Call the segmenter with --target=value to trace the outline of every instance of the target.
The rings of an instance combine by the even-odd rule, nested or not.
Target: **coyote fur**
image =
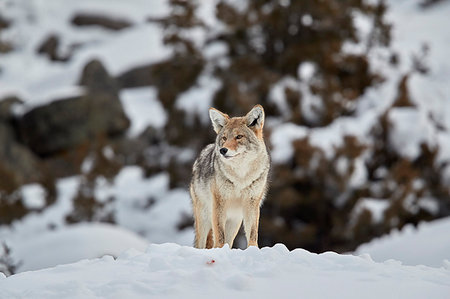
[[[230,117],[216,109],[210,108],[209,113],[212,124],[217,135],[215,143],[207,146],[203,149],[193,166],[193,174],[190,186],[190,192],[193,204],[193,209],[195,221],[195,248],[204,248],[221,247],[226,243],[231,247],[243,221],[243,224],[248,246],[258,246],[258,231],[260,212],[260,207],[267,191],[270,160],[263,137],[264,111],[262,105],[257,105],[243,117]]]

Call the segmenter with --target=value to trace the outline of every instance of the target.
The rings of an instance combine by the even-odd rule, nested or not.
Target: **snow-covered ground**
[[[182,298],[272,298],[276,297],[291,298],[407,298],[411,299],[420,298],[447,299],[450,293],[450,268],[434,268],[423,266],[405,266],[398,262],[392,260],[382,263],[375,262],[367,255],[359,257],[328,252],[317,255],[301,249],[290,251],[282,244],[278,244],[271,248],[258,249],[253,247],[244,250],[224,248],[208,250],[201,250],[172,244],[150,245],[145,253],[132,248],[115,259],[111,255],[92,260],[85,260],[72,264],[59,266],[49,269],[18,274],[7,278],[0,278],[0,298]]]
[[[442,220],[420,225],[418,231],[408,227],[403,230],[361,246],[354,255],[329,252],[314,254],[302,249],[290,251],[282,244],[263,248],[251,247],[245,250],[224,248],[207,250],[201,250],[172,243],[147,245],[143,239],[125,230],[110,225],[86,224],[69,227],[62,232],[51,232],[22,244],[23,248],[18,247],[18,252],[27,251],[26,270],[43,266],[40,262],[51,260],[55,265],[86,258],[104,255],[100,258],[96,258],[36,271],[23,272],[6,278],[0,273],[0,298],[180,298],[212,298],[249,297],[270,298],[281,296],[288,298],[431,298],[447,298],[450,293],[450,240],[447,235],[450,228],[450,217]],[[35,252],[31,257],[29,251]]]
[[[420,223],[417,229],[409,225],[403,228],[401,231],[395,230],[388,235],[375,239],[368,243],[359,246],[354,254],[369,254],[375,261],[380,262],[390,259],[398,260],[407,265],[424,265],[432,267],[450,266],[450,240],[449,236],[450,228],[450,217],[427,223]]]

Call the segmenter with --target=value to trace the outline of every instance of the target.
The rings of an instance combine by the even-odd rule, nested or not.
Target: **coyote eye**
[[[227,139],[224,135],[222,138],[223,141],[226,141]]]
[[[243,135],[238,135],[237,134],[236,139],[240,139],[243,138]]]

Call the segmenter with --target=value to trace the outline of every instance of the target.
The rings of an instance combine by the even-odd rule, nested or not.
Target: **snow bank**
[[[148,242],[134,233],[114,225],[97,223],[95,224],[90,224],[85,223],[71,226],[53,231],[43,232],[28,239],[16,244],[13,254],[21,263],[17,271],[23,271],[36,270],[48,267],[53,267],[58,265],[76,262],[82,259],[100,257],[106,254],[117,256],[124,251],[130,248],[135,248],[139,250],[143,250],[147,247]]]
[[[0,279],[0,298],[26,297],[31,298],[146,298],[152,297],[179,298],[225,298],[240,297],[271,298],[280,296],[290,298],[412,298],[447,298],[450,293],[450,270],[420,266],[406,266],[394,261],[376,263],[367,256],[359,257],[329,252],[317,255],[300,249],[289,252],[284,245],[278,244],[271,248],[258,249],[254,247],[244,250],[224,248],[209,250],[201,250],[172,244],[150,245],[145,253],[135,250],[128,251],[115,260],[110,255],[99,259],[81,261],[77,263],[34,272],[27,272]]]
[[[357,254],[369,254],[376,261],[381,262],[390,259],[395,259],[401,261],[405,264],[410,265],[417,265],[421,264],[434,267],[439,267],[443,265],[450,265],[450,240],[449,236],[450,228],[450,217],[428,223],[421,223],[416,230],[410,225],[406,226],[402,231],[395,230],[388,235],[371,241],[371,242],[362,245],[354,252]]]

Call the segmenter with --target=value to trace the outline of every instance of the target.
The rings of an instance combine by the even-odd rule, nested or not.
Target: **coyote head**
[[[216,148],[223,160],[236,160],[235,158],[239,156],[242,158],[249,155],[256,155],[261,149],[265,149],[263,138],[264,114],[264,108],[260,105],[255,105],[252,110],[242,117],[235,117],[231,118],[227,115],[214,108],[210,108],[209,113],[214,129],[217,134],[216,143]]]

